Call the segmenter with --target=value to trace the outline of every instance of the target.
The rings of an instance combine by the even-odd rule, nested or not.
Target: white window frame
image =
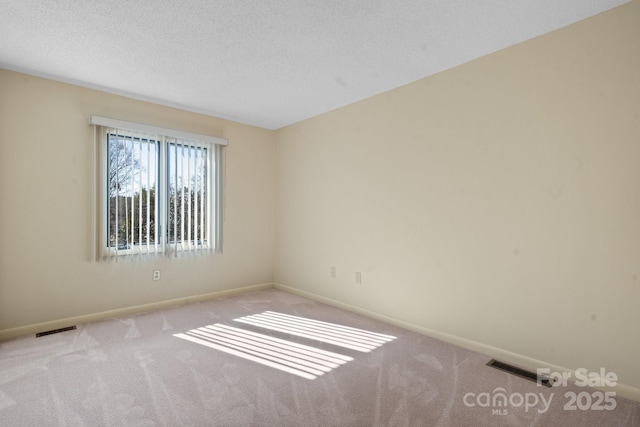
[[[138,258],[143,255],[159,256],[163,255],[178,256],[213,252],[222,253],[223,221],[223,207],[224,149],[228,144],[228,140],[224,138],[187,132],[92,115],[89,123],[95,127],[95,146],[99,154],[97,162],[97,191],[94,229],[97,225],[96,259],[101,260],[117,260],[121,257]],[[158,228],[158,239],[154,242],[152,251],[149,244],[125,249],[110,246],[108,232],[109,223],[108,158],[108,134],[115,129],[125,131],[134,138],[141,137],[158,142],[158,171],[156,181],[156,203],[158,207],[155,220]],[[183,141],[189,146],[193,144],[206,149],[207,156],[206,160],[207,170],[214,172],[207,174],[207,192],[206,245],[184,245],[184,235],[181,242],[168,242],[169,210],[168,147],[173,144],[182,145]]]

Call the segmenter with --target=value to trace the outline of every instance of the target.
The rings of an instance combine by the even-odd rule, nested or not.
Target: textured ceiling
[[[271,129],[276,129],[411,82],[589,17],[622,4],[629,0],[226,0],[0,0],[0,67],[98,89]]]

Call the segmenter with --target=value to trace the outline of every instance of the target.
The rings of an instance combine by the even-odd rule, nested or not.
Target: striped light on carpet
[[[396,338],[396,337],[331,323],[269,311],[235,319],[235,321],[289,334],[363,352],[369,352]]]
[[[221,351],[308,379],[314,379],[349,361],[354,360],[351,357],[254,332],[241,329],[222,324],[214,324],[190,330],[185,333],[174,334],[174,336]]]

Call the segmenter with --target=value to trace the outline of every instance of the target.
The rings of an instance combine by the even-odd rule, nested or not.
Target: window
[[[225,139],[183,132],[92,116],[91,124],[96,125],[96,134],[100,156],[100,176],[97,214],[99,225],[98,258],[107,260],[134,255],[157,255],[162,254],[174,256],[222,251],[222,164],[223,147],[228,143]]]

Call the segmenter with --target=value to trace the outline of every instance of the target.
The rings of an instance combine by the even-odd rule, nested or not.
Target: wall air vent
[[[49,335],[63,332],[72,330],[76,330],[76,325],[72,326],[52,330],[36,333],[36,338]]]
[[[538,375],[534,372],[519,368],[509,364],[495,360],[496,359],[491,359],[486,365],[503,371],[511,374],[537,383],[546,387],[551,387],[555,381],[553,379],[548,377],[542,376],[538,377]]]

